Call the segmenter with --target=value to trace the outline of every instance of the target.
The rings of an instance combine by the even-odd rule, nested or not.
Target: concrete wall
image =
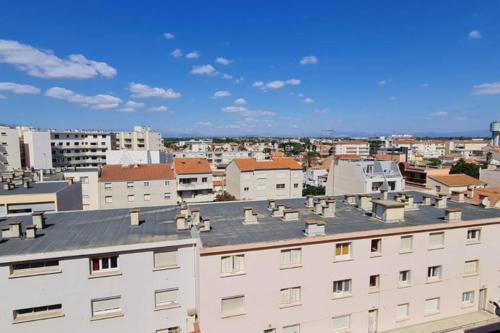
[[[241,193],[242,189],[241,188],[242,174],[239,170],[235,163],[231,163],[227,166],[226,171],[226,191],[237,198],[235,199],[241,199]]]
[[[49,132],[35,131],[30,130],[22,132],[23,139],[25,158],[26,167],[30,168],[39,169],[52,169],[52,156],[50,140],[50,136]]]
[[[212,172],[208,174],[176,174],[177,190],[177,194],[179,199],[187,202],[205,202],[212,201],[216,198],[213,192],[213,177]],[[180,179],[194,179],[190,184],[182,184]],[[202,182],[202,178],[207,178],[207,182]]]
[[[69,179],[71,177],[76,181],[81,183],[82,195],[82,204],[84,210],[99,209],[99,197],[98,176],[98,172],[96,168],[95,171],[89,170],[64,171],[64,175],[65,179]]]
[[[500,187],[500,168],[495,168],[497,169],[490,170],[484,169],[480,169],[480,179],[488,184],[488,187]]]
[[[82,210],[83,209],[82,196],[82,186],[80,182],[77,182],[73,184],[56,193],[57,211]]]
[[[16,129],[4,126],[0,126],[0,171],[10,171],[21,168],[21,156],[20,143],[17,130]]]
[[[106,153],[106,164],[111,165],[122,165],[145,164],[151,164],[166,163],[166,153],[158,150],[107,150]]]

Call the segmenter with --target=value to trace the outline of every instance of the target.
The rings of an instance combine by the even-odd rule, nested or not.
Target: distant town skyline
[[[499,3],[491,1],[475,2],[464,1],[416,2],[377,1],[346,3],[289,1],[285,4],[260,1],[237,3],[227,1],[170,3],[159,1],[128,2],[119,6],[112,2],[88,1],[80,3],[22,1],[3,3],[0,17],[0,123],[48,128],[102,128],[114,130],[131,128],[135,123],[148,125],[168,136],[301,136],[329,136],[328,130],[334,128],[337,134],[360,134],[397,133],[487,136],[490,122],[499,118],[500,82],[498,47],[500,40]]]

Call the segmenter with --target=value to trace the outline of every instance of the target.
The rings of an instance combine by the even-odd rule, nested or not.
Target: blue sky
[[[324,130],[333,128],[338,132],[442,132],[486,130],[490,121],[500,117],[500,1],[494,1],[196,1],[144,1],[0,1],[0,122],[16,125],[31,125],[43,128],[88,128],[127,129],[136,124],[147,124],[167,135],[191,134],[196,135],[325,135]]]

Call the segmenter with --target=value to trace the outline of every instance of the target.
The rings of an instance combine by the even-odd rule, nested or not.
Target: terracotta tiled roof
[[[170,164],[143,164],[141,165],[133,165],[129,166],[115,165],[107,165],[103,166],[99,180],[102,182],[123,181],[146,180],[176,179]]]
[[[334,158],[334,156],[332,155],[324,159],[321,164],[320,167],[325,170],[329,170],[331,165],[331,163]]]
[[[175,158],[173,163],[175,174],[198,174],[213,173],[207,160],[202,158]]]
[[[360,157],[359,155],[351,154],[336,154],[338,155],[334,155],[335,160],[336,159],[349,160],[356,160],[360,159]]]
[[[500,187],[494,187],[496,188],[491,188],[479,189],[474,191],[474,198],[473,196],[474,201],[479,202],[480,202],[482,196],[483,197],[488,197],[490,202],[490,205],[495,207],[500,200]]]
[[[448,175],[429,175],[428,177],[438,182],[450,187],[457,186],[481,185],[486,185],[486,183],[468,175],[464,174],[450,174]]]
[[[265,170],[282,169],[286,169],[301,170],[302,166],[296,161],[292,158],[286,157],[282,157],[278,158],[274,158],[273,160],[259,161],[253,158],[235,159],[233,160],[241,171]]]
[[[376,160],[383,161],[387,161],[391,160],[391,156],[387,154],[373,154],[372,157]]]

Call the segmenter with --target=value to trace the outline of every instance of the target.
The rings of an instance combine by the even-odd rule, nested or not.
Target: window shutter
[[[177,266],[177,253],[176,249],[171,251],[167,251],[157,252],[154,255],[154,263],[155,267],[173,267]]]
[[[408,304],[401,304],[397,306],[397,319],[403,319],[407,317],[408,315]]]
[[[232,271],[232,258],[231,256],[221,257],[221,269],[222,273],[231,273]]]
[[[285,289],[281,290],[281,304],[286,304],[290,303],[290,289]]]
[[[176,303],[178,302],[178,289],[172,289],[170,290],[164,290],[155,292],[155,299],[156,305],[162,305]]]
[[[300,333],[300,325],[298,324],[296,325],[295,325],[283,327],[282,332],[283,333]]]
[[[291,250],[282,250],[281,253],[281,265],[283,266],[287,266],[291,264]]]
[[[292,300],[291,298],[292,303],[297,303],[301,301],[301,288],[299,287],[292,289]]]
[[[348,315],[345,315],[343,316],[334,317],[333,320],[333,327],[334,331],[337,330],[345,329],[349,328],[350,324],[350,316]]]
[[[472,260],[474,261],[466,261],[465,264],[464,273],[467,274],[473,274],[477,272],[477,268],[478,264],[477,260]]]
[[[444,233],[431,233],[429,236],[430,247],[439,247],[444,245]]]
[[[245,270],[244,255],[238,255],[234,256],[234,272],[242,272]]]
[[[290,258],[291,264],[300,264],[301,262],[301,249],[294,249],[292,250],[291,251],[291,260]]]
[[[105,312],[115,310],[119,310],[121,306],[121,297],[113,297],[113,298],[94,300],[92,302],[92,307],[93,313],[94,315],[99,313],[100,312]]]
[[[230,298],[222,299],[222,314],[224,315],[228,315],[242,313],[244,312],[244,296],[240,296],[238,297],[234,297]]]
[[[411,250],[412,248],[412,237],[402,237],[401,240],[401,249],[404,250]]]
[[[425,313],[430,313],[435,312],[438,310],[439,298],[435,298],[431,299],[427,299],[425,302]]]

